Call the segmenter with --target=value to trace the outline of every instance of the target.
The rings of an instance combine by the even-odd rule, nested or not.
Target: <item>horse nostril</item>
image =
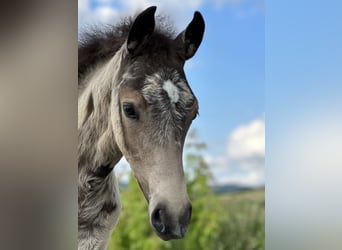
[[[163,213],[161,209],[155,209],[153,213],[152,214],[152,219],[151,217],[152,224],[156,230],[160,233],[164,233],[165,231],[165,225],[164,225],[162,217],[163,217]]]
[[[189,203],[184,206],[182,206],[180,210],[172,211],[168,210],[165,206],[159,204],[152,212],[150,216],[150,220],[153,228],[160,238],[164,240],[179,239],[183,238],[187,230],[188,225],[190,221],[192,212],[192,207],[190,203]]]

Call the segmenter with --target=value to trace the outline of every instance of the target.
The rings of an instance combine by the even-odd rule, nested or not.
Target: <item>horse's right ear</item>
[[[181,54],[185,59],[186,60],[190,59],[196,52],[202,41],[203,36],[205,28],[205,23],[203,18],[200,12],[196,11],[192,20],[185,30],[178,35],[175,40],[176,42],[180,44],[181,50]]]
[[[154,15],[156,10],[156,6],[153,6],[148,8],[139,14],[134,21],[130,30],[128,37],[126,46],[129,53],[133,55],[137,54],[144,45],[149,38],[152,33],[153,33],[155,25],[155,20]]]

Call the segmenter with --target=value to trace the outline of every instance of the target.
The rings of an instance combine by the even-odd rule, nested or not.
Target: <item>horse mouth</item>
[[[163,233],[159,232],[155,230],[154,230],[159,237],[163,240],[166,241],[180,239],[184,238],[185,232],[184,234],[175,232]]]

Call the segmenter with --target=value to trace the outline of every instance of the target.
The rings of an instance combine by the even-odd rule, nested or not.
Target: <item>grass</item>
[[[224,232],[223,244],[225,249],[238,250],[250,250],[265,249],[265,226],[264,222],[265,214],[265,205],[264,207],[265,200],[264,189],[259,189],[257,190],[229,193],[219,195],[219,198],[225,209],[223,228]]]

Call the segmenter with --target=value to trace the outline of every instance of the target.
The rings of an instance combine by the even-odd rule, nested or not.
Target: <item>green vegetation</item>
[[[264,206],[265,200],[264,189],[259,189],[257,190],[245,191],[220,195],[219,197],[222,204],[225,208],[226,213],[225,215],[226,219],[222,225],[225,249],[244,250],[265,249],[265,227],[264,220],[265,218],[264,213],[265,211]]]
[[[147,204],[134,178],[131,178],[129,185],[121,194],[123,209],[118,223],[110,240],[108,250],[165,250],[167,249],[178,250],[254,250],[265,249],[264,241],[264,189],[257,190],[229,193],[219,195],[213,194],[208,184],[211,179],[211,174],[201,155],[202,150],[205,149],[205,145],[197,142],[187,143],[187,153],[185,159],[188,192],[193,206],[193,211],[191,223],[185,238],[182,240],[163,241],[153,232],[149,222]]]

